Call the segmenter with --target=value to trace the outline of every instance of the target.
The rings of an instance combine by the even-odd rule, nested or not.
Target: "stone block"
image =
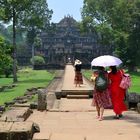
[[[31,103],[30,105],[30,109],[37,109],[38,108],[38,104],[36,103]]]
[[[47,110],[51,109],[53,106],[56,99],[55,93],[53,92],[48,92],[47,95],[47,100],[46,98],[47,102]]]
[[[39,89],[38,92],[38,110],[46,110],[46,104],[47,106],[46,101],[46,94],[44,90]]]
[[[128,97],[128,101],[134,103],[138,103],[139,101],[139,95],[138,94],[134,92],[135,93],[129,93]]]
[[[138,103],[137,104],[137,110],[139,114],[140,112],[140,102]]]
[[[33,111],[28,108],[30,107],[14,107],[9,110],[3,113],[1,118],[0,119],[0,120],[5,121],[10,121],[8,122],[12,121],[10,122],[19,121],[25,121],[29,116],[32,112]]]
[[[30,107],[30,103],[26,103],[22,104],[18,103],[16,103],[11,107],[28,107],[29,108]]]
[[[13,122],[0,122],[0,140],[10,140],[10,137],[9,132],[13,124]]]
[[[42,132],[40,133],[35,133],[33,137],[33,140],[50,140],[50,134],[46,132]]]
[[[137,106],[137,103],[140,102],[140,95],[134,92],[132,93],[130,93],[126,95],[126,100],[129,110],[131,108],[135,108],[136,110]]]
[[[29,101],[26,99],[21,99],[23,100],[18,100],[17,103],[22,104],[27,103]]]
[[[31,140],[33,135],[33,122],[14,122],[12,128],[10,130],[10,140]]]
[[[5,106],[0,106],[0,112],[4,112],[5,110]]]
[[[4,103],[6,107],[10,106],[16,103],[13,101],[10,102],[6,102]]]

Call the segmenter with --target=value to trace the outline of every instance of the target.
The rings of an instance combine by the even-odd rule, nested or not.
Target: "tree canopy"
[[[41,32],[39,31],[44,30],[45,26],[46,25],[50,23],[51,18],[52,14],[52,10],[49,10],[48,5],[46,2],[46,0],[35,0],[30,7],[30,9],[23,11],[20,15],[20,19],[23,19],[17,24],[22,28],[24,28],[27,32],[27,40],[29,44],[30,42],[31,46],[34,42],[34,40],[38,32]]]
[[[140,36],[140,0],[88,0],[84,0],[84,5],[82,11],[82,22],[83,28],[84,28],[91,31],[96,30],[98,33],[100,42],[104,44],[109,45],[111,44],[114,48],[114,52],[113,53],[119,56],[123,61],[126,66],[129,66],[130,69],[134,69],[134,67],[138,65],[138,60],[140,53],[140,37],[137,36]]]

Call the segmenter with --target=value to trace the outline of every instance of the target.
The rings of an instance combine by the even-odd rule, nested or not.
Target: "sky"
[[[49,9],[52,9],[53,11],[52,19],[51,21],[55,23],[57,23],[63,18],[65,17],[63,16],[68,16],[68,15],[73,17],[76,21],[81,21],[81,12],[80,12],[83,5],[83,0],[47,0],[48,5]]]

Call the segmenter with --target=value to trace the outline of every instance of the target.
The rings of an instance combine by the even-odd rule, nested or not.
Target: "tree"
[[[6,26],[2,24],[0,24],[0,35],[2,35],[5,39],[7,41],[12,44],[12,33],[13,35],[12,25]],[[21,28],[16,28],[16,43],[19,47],[22,43],[22,45],[25,44],[26,34],[26,32],[25,31],[20,29]]]
[[[20,16],[21,12],[25,11],[27,9],[29,10],[30,7],[33,1],[34,0],[21,0],[23,1],[15,0],[0,0],[0,6],[1,4],[0,11],[0,17],[3,21],[8,22],[12,21],[13,31],[13,82],[17,82],[17,67],[16,52],[17,54],[16,49],[16,28],[18,24],[19,18],[19,14]]]
[[[47,10],[43,8],[45,4],[46,6],[46,0],[21,0],[23,1],[15,0],[0,0],[0,6],[1,4],[0,11],[0,19],[6,22],[8,22],[12,21],[13,31],[13,60],[14,58],[13,65],[13,82],[17,82],[17,78],[16,71],[17,73],[16,62],[17,62],[16,59],[16,30],[18,26],[23,25],[20,23],[24,23],[25,26],[29,25],[28,28],[30,32],[31,30],[34,32],[36,31],[38,26],[42,27],[42,23],[44,23],[44,19],[43,21],[41,20],[43,15],[40,13],[44,12],[47,16],[49,11],[45,11]],[[38,10],[38,16],[36,13]],[[46,16],[46,18],[50,18],[48,17]]]
[[[91,28],[97,31],[99,35],[99,39],[101,43],[106,44],[110,44],[114,46],[114,53],[120,56],[122,60],[123,60],[125,65],[131,67],[132,70],[137,65],[138,65],[137,61],[136,61],[139,55],[140,50],[139,45],[139,41],[138,37],[139,33],[140,5],[140,1],[138,0],[110,0],[84,0],[84,4],[82,12],[83,23],[85,28]],[[136,42],[138,43],[133,43]]]
[[[52,15],[52,10],[49,10],[48,5],[46,1],[47,0],[37,0],[34,2],[33,3],[30,8],[30,11],[27,10],[20,15],[22,17],[20,18],[25,17],[27,17],[23,19],[25,20],[21,20],[21,23],[20,21],[19,26],[26,29],[27,31],[27,42],[32,48],[32,58],[34,55],[34,48],[36,44],[36,40],[37,36],[41,30],[45,30],[46,26],[50,24],[50,20]]]

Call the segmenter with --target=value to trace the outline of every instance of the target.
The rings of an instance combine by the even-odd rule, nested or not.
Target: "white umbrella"
[[[105,67],[110,66],[117,66],[121,64],[122,62],[120,59],[114,56],[106,55],[102,55],[104,56],[100,56],[92,60],[91,65],[92,66],[101,66]]]

